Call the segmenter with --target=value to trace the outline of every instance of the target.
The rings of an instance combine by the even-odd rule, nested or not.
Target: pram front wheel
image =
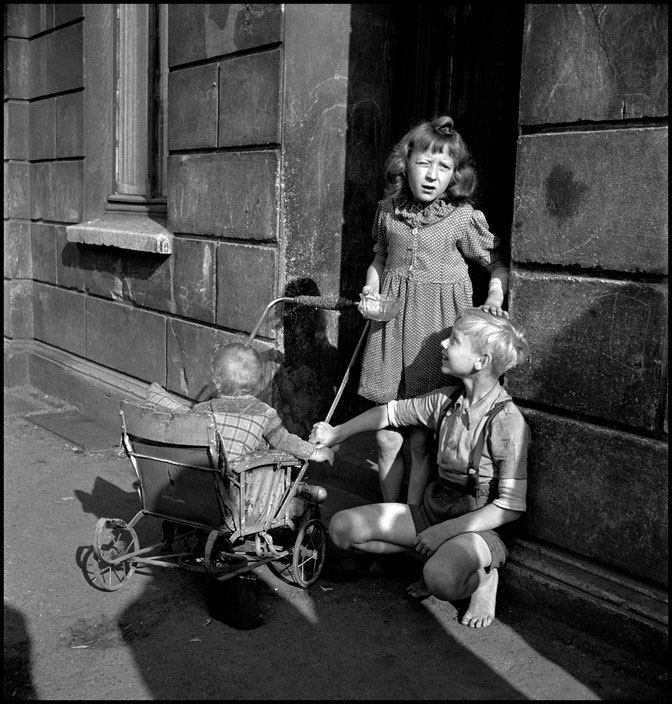
[[[94,532],[93,550],[97,563],[92,570],[93,581],[99,587],[107,591],[112,591],[118,589],[132,576],[136,568],[135,562],[132,558],[123,559],[128,555],[138,550],[139,542],[136,532],[125,521],[118,519],[100,518]]]
[[[300,527],[295,543],[292,559],[292,576],[295,582],[301,587],[306,588],[314,583],[318,578],[324,563],[326,552],[326,530],[320,519],[310,519]]]

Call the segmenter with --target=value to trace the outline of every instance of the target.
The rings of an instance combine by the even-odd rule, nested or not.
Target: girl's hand
[[[377,290],[376,292],[373,287],[369,285],[365,285],[362,290],[360,294],[360,300],[357,306],[360,313],[365,319],[369,319],[371,317],[369,313],[364,306],[365,302],[365,299],[374,300],[380,299],[380,294]]]
[[[363,296],[376,299],[380,299],[380,294],[377,290],[376,292],[373,287],[369,285],[365,285],[362,290],[361,293]]]
[[[334,427],[325,422],[317,422],[313,427],[309,437],[309,442],[318,445],[322,445],[329,446],[334,444],[335,438]]]
[[[413,547],[417,552],[427,557],[433,555],[439,547],[452,537],[444,524],[436,524],[421,532],[414,540]]]
[[[497,299],[499,298],[494,298],[488,297],[487,301],[479,308],[482,310],[495,316],[509,318],[509,313],[501,308],[503,302]]]

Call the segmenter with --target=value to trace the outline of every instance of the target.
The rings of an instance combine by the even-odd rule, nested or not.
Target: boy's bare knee
[[[385,453],[392,453],[395,455],[399,452],[403,445],[404,437],[399,431],[386,428],[376,431],[376,439],[380,452]]]
[[[461,585],[457,584],[454,574],[443,564],[429,560],[425,565],[423,569],[423,578],[428,588],[435,597],[442,600],[452,600],[458,598],[461,591]]]
[[[352,545],[352,523],[346,511],[340,511],[333,516],[329,525],[329,533],[334,544],[340,548],[346,549]]]

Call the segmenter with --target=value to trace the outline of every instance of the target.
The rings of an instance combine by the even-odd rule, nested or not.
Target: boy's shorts
[[[476,500],[464,493],[443,485],[439,482],[433,482],[427,487],[423,501],[423,505],[409,505],[416,532],[418,534],[433,525],[469,512],[477,508]],[[491,554],[491,562],[485,569],[486,573],[503,566],[509,554],[509,549],[500,535],[494,530],[474,532],[484,540]]]

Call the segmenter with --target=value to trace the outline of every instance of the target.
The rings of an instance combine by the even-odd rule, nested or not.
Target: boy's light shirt
[[[529,429],[521,413],[513,403],[508,403],[493,420],[490,430],[491,442],[484,444],[479,470],[481,485],[494,479],[498,484],[498,494],[493,503],[501,508],[518,511],[526,511],[527,471],[527,455],[530,439]],[[437,461],[439,476],[447,480],[453,479],[463,483],[475,444],[485,422],[485,415],[497,402],[512,399],[503,387],[498,384],[482,398],[467,410],[462,410],[464,394],[459,396],[452,411],[447,414],[442,424],[438,445]],[[435,391],[410,399],[390,401],[387,405],[389,423],[394,427],[422,425],[434,430],[444,407],[456,387],[444,387]]]

